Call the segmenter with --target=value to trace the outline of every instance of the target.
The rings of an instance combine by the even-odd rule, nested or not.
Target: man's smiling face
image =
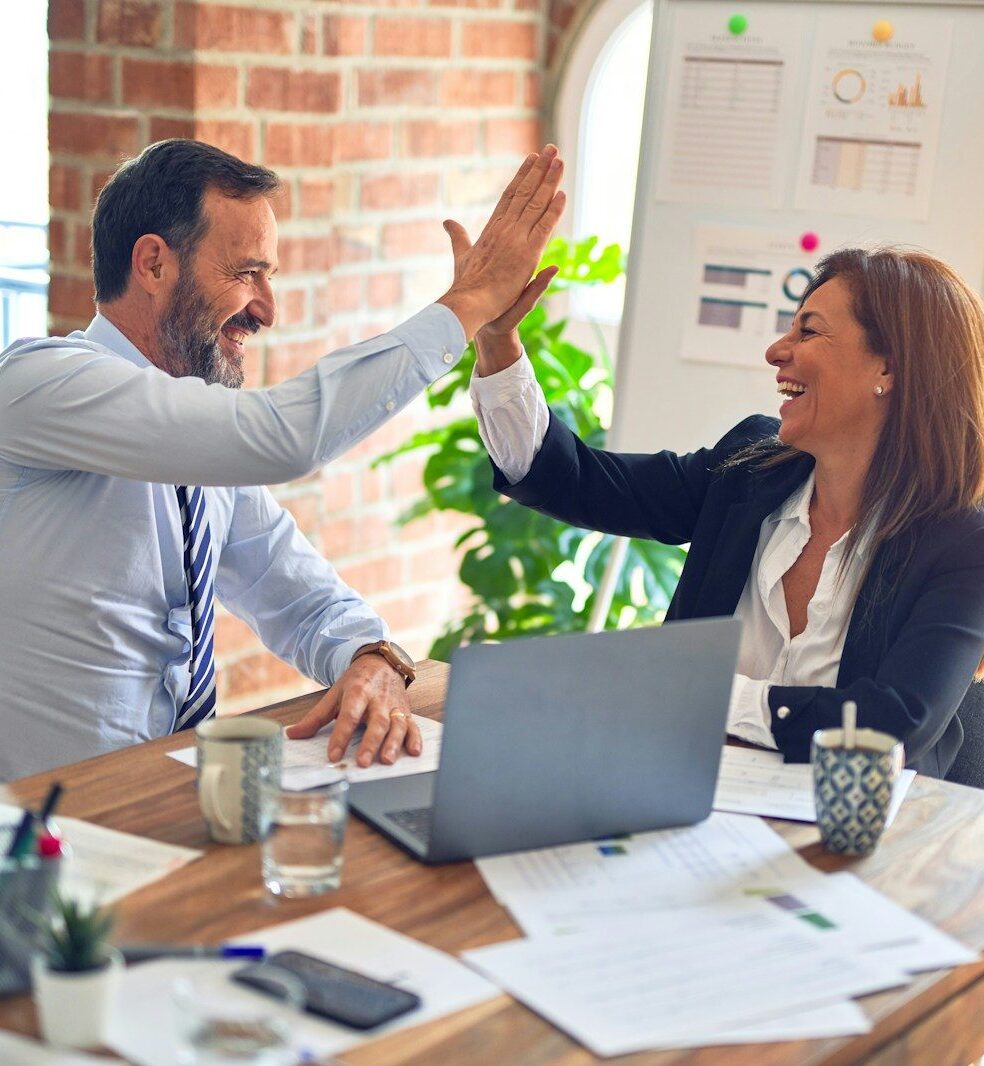
[[[179,275],[157,324],[158,344],[169,371],[176,376],[197,376],[208,382],[237,388],[243,385],[245,345],[261,326],[272,327],[276,318],[276,304],[270,281],[277,268],[277,229],[274,214],[267,198],[233,199],[213,189],[205,193],[203,208],[208,225],[205,235],[182,263]]]

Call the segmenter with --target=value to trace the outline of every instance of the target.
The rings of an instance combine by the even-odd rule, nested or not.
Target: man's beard
[[[158,322],[157,340],[163,368],[173,376],[197,376],[209,384],[217,383],[230,388],[240,388],[245,380],[242,357],[227,357],[220,348],[220,332],[223,327],[234,327],[251,334],[258,330],[261,322],[244,310],[216,327],[213,309],[197,288],[189,270],[184,268],[173,291],[168,306]]]

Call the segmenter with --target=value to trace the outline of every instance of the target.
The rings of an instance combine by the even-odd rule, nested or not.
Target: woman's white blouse
[[[848,625],[863,571],[866,545],[863,539],[842,571],[841,565],[849,533],[844,535],[827,553],[815,593],[809,603],[806,630],[792,639],[781,579],[801,554],[811,535],[809,509],[815,481],[812,476],[762,523],[758,544],[748,578],[734,615],[744,623],[728,718],[728,733],[757,744],[775,749],[768,698],[769,686],[835,686]],[[549,420],[548,407],[526,356],[508,368],[489,377],[472,376],[470,392],[481,436],[490,456],[513,485],[526,475],[543,442]]]

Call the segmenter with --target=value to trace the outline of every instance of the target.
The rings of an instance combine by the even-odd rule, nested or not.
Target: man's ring
[[[406,721],[409,719],[409,715],[403,711],[395,710],[390,712],[389,719],[390,717],[391,722],[397,719],[400,719]]]

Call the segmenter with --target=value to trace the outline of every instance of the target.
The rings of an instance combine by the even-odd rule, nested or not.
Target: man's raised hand
[[[454,280],[450,289],[440,300],[454,312],[461,322],[467,338],[471,339],[480,328],[499,318],[516,305],[533,304],[550,278],[531,278],[565,205],[565,195],[559,188],[564,165],[554,145],[547,145],[541,153],[528,156],[502,195],[489,221],[473,245],[461,224],[451,220],[444,224],[451,240],[454,259]]]

